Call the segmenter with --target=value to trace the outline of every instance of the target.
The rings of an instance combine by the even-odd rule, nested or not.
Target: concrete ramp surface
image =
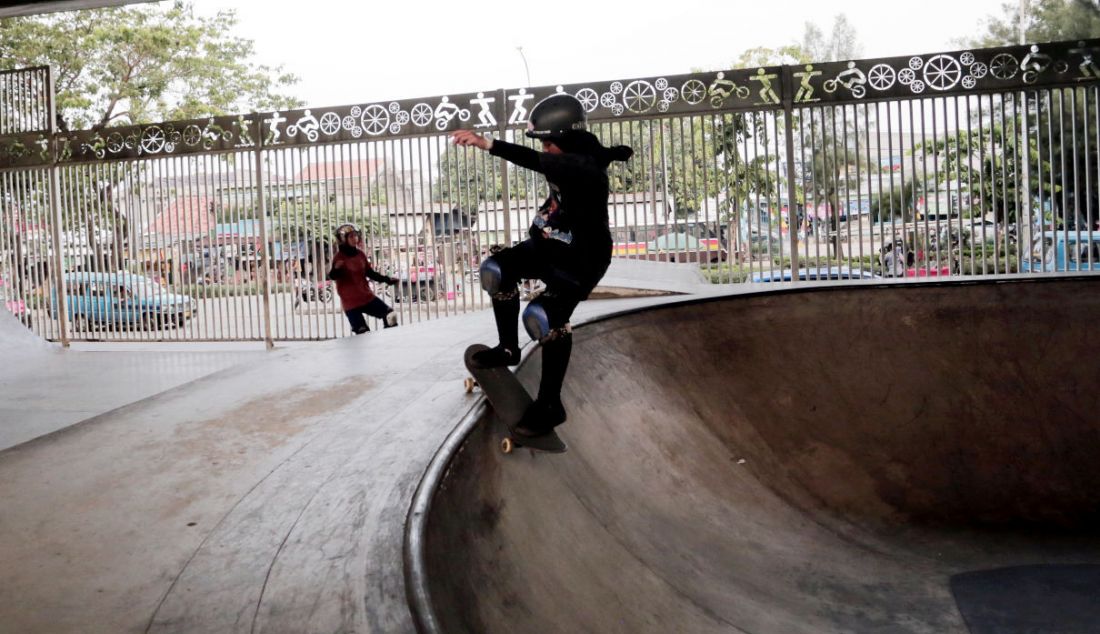
[[[472,418],[464,442],[456,446],[424,520],[421,629],[448,632],[693,632],[804,633],[837,632],[1096,632],[1100,618],[1100,420],[1100,328],[1100,277],[947,284],[820,288],[677,303],[598,321],[579,328],[564,395],[571,419],[560,431],[571,450],[564,455],[500,454],[498,429]],[[538,351],[519,370],[529,389],[537,385]]]

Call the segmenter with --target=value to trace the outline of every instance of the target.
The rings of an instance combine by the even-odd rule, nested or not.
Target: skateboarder
[[[384,320],[385,329],[397,325],[396,314],[392,308],[374,294],[367,279],[391,285],[399,283],[397,279],[383,275],[374,270],[365,254],[360,248],[361,236],[354,224],[344,224],[336,229],[337,251],[333,258],[332,267],[328,274],[328,278],[334,281],[351,328],[355,334],[367,333],[369,329],[364,314]]]
[[[524,310],[523,322],[529,335],[542,343],[543,368],[538,395],[515,430],[517,434],[530,437],[545,434],[567,419],[560,395],[572,348],[569,320],[578,303],[588,297],[610,265],[612,246],[608,215],[609,182],[607,169],[611,162],[628,160],[634,151],[626,146],[605,147],[587,128],[586,114],[580,102],[570,95],[560,94],[542,100],[531,110],[526,136],[542,141],[542,152],[515,144],[488,138],[466,129],[452,134],[454,144],[476,147],[515,164],[545,175],[550,191],[529,229],[530,238],[490,256],[481,264],[480,279],[483,288],[490,294],[500,343],[474,356],[473,361],[484,367],[516,366],[520,358],[516,323],[520,300],[517,286],[521,279],[542,279],[547,289]]]

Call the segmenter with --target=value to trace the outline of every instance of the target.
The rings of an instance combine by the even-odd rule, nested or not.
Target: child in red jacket
[[[351,328],[356,335],[370,331],[364,315],[369,315],[383,320],[386,328],[397,325],[396,314],[392,308],[374,294],[367,279],[395,286],[399,280],[381,274],[374,270],[365,254],[361,249],[361,236],[357,228],[351,224],[345,224],[336,229],[337,249],[328,278],[334,281]]]

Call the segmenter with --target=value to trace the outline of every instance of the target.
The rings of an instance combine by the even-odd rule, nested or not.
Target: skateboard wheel
[[[511,438],[504,438],[501,442],[501,448],[502,452],[506,454],[510,454],[513,450],[514,446],[513,442]]]
[[[466,393],[472,393],[473,389],[477,384],[473,378],[467,377],[464,381],[464,387]]]

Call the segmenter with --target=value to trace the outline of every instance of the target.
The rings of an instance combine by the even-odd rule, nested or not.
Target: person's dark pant
[[[382,320],[386,329],[397,324],[390,324],[386,319],[387,315],[393,312],[392,308],[380,299],[376,297],[365,305],[345,311],[346,316],[352,329],[355,334],[361,334],[369,332],[365,314]]]
[[[560,403],[560,394],[572,347],[571,337],[565,327],[579,302],[586,298],[606,270],[607,265],[588,265],[570,247],[559,241],[548,239],[529,239],[491,256],[500,265],[501,275],[500,291],[493,298],[493,308],[501,346],[518,351],[518,332],[519,300],[517,286],[521,279],[541,279],[546,285],[546,290],[539,299],[547,314],[550,329],[554,334],[542,342],[543,368],[538,397],[539,402]]]

